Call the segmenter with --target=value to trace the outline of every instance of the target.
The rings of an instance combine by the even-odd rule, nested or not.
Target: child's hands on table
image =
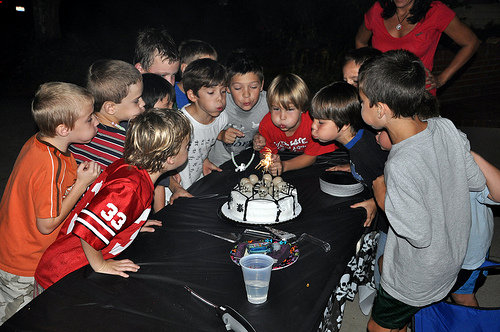
[[[213,171],[217,171],[220,172],[223,170],[214,164],[207,158],[203,161],[203,175],[205,176],[209,174]]]
[[[149,219],[148,219],[142,227],[141,226],[140,232],[154,232],[155,230],[155,228],[151,226],[157,226],[161,227],[162,226],[162,222],[157,220]]]
[[[341,164],[343,165],[338,165],[330,167],[331,168],[326,169],[326,171],[339,171],[350,172],[350,164]]]
[[[114,275],[118,275],[125,278],[129,278],[129,275],[123,271],[137,272],[140,266],[134,263],[130,259],[118,260],[109,259],[104,261],[99,269],[94,272]]]
[[[351,205],[351,208],[355,208],[362,207],[366,209],[367,216],[365,221],[364,223],[364,227],[370,227],[371,224],[377,212],[377,205],[374,199],[370,197],[370,199]]]

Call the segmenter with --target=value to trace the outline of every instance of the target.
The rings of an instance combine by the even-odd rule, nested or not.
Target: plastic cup
[[[244,281],[246,289],[248,301],[253,304],[259,304],[263,303],[267,300],[267,296],[271,274],[272,268],[274,262],[273,258],[264,254],[250,254],[240,259],[239,263],[242,268]]]

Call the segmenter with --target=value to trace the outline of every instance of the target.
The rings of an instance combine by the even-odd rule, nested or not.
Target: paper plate
[[[249,245],[257,248],[262,247],[267,247],[272,250],[266,254],[278,261],[272,267],[273,270],[277,270],[285,268],[293,264],[298,260],[300,252],[297,245],[293,245],[285,241],[269,238],[264,238],[266,239],[250,240],[241,242],[234,246],[230,252],[230,258],[235,264],[239,265],[239,260],[246,255],[248,255]]]
[[[322,191],[333,196],[340,197],[347,197],[356,195],[364,190],[363,184],[359,182],[353,177],[351,173],[345,172],[330,172],[328,171],[323,173],[320,177],[320,187]]]

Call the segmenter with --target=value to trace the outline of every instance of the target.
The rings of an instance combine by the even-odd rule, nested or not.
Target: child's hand
[[[179,198],[180,197],[193,197],[193,195],[188,192],[183,188],[181,186],[177,186],[170,197],[169,202],[170,205],[172,205],[175,199]]]
[[[108,259],[102,263],[101,267],[94,272],[106,274],[118,275],[125,278],[130,276],[123,271],[137,272],[140,267],[141,266],[137,265],[130,260],[129,259],[119,260]]]
[[[98,177],[101,172],[101,168],[96,162],[90,161],[92,162],[85,161],[80,164],[77,169],[77,180],[79,180],[83,182],[88,186],[89,185]]]
[[[266,139],[260,133],[256,133],[253,139],[253,149],[257,151],[260,151],[266,144]]]
[[[283,165],[278,154],[273,154],[271,158],[272,164],[271,162],[271,166],[268,168],[268,172],[273,176],[276,176],[281,175],[281,174],[283,170]]]
[[[350,172],[350,164],[341,164],[343,165],[338,165],[331,167],[325,170],[328,171],[337,171]]]
[[[229,144],[230,144],[234,143],[237,137],[243,137],[245,136],[244,133],[237,129],[232,127],[229,127],[229,128],[221,132],[221,139],[224,143]]]
[[[162,222],[157,220],[148,219],[142,227],[141,226],[140,232],[154,232],[155,230],[153,226],[157,226],[161,227],[162,226]]]
[[[364,223],[364,227],[370,227],[371,223],[373,220],[377,212],[377,206],[375,200],[372,198],[362,202],[351,205],[351,208],[355,208],[362,207],[366,209],[367,217]]]
[[[207,158],[206,158],[203,163],[203,175],[205,176],[209,174],[214,170],[220,172],[223,170],[214,164]]]

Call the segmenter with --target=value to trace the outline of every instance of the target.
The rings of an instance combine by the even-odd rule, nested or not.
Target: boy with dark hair
[[[123,158],[113,163],[100,175],[75,208],[71,216],[66,221],[57,240],[48,248],[40,261],[35,274],[35,278],[42,291],[69,273],[89,264],[95,272],[128,277],[127,271],[136,272],[140,267],[128,259],[120,260],[113,259],[129,246],[140,231],[151,231],[150,226],[159,224],[146,221],[150,211],[153,197],[154,183],[161,174],[180,166],[187,160],[187,148],[191,129],[188,119],[178,111],[153,109],[137,116],[132,122],[127,134]]]
[[[442,118],[431,118],[424,122],[419,119],[419,110],[435,102],[425,90],[426,71],[418,57],[408,51],[398,50],[387,52],[364,63],[359,72],[359,85],[363,120],[376,129],[386,128],[393,144],[386,163],[384,177],[387,188],[384,207],[391,226],[385,248],[381,282],[368,325],[368,331],[392,331],[405,330],[409,320],[420,308],[444,298],[453,286],[465,256],[471,223],[471,212],[469,191],[481,191],[485,185],[485,179],[469,152],[468,141],[449,120]]]
[[[135,55],[134,62],[136,67],[140,73],[153,73],[158,75],[165,79],[174,87],[175,81],[175,76],[179,69],[179,55],[174,40],[165,29],[147,28],[140,31],[136,40]]]
[[[173,86],[164,79],[159,76],[155,74],[150,73],[142,74],[143,82],[143,89],[142,98],[145,104],[144,108],[147,110],[154,108],[161,108],[172,109],[175,101],[175,91]]]
[[[181,110],[189,119],[193,127],[193,132],[189,149],[188,161],[185,166],[180,172],[181,184],[186,190],[193,183],[203,176],[209,174],[212,170],[222,171],[207,159],[210,151],[217,139],[225,141],[225,135],[221,132],[227,124],[227,116],[224,111],[226,104],[226,94],[228,79],[226,69],[222,65],[211,59],[205,58],[194,61],[188,65],[184,73],[183,80],[187,95],[192,103],[184,106]]]
[[[78,166],[68,149],[70,143],[85,143],[91,140],[97,132],[97,122],[93,114],[93,96],[83,88],[69,83],[51,82],[40,85],[32,104],[32,114],[40,131],[26,142],[20,153],[7,183],[0,205],[0,325],[34,297],[34,275],[36,267],[45,249],[55,240],[62,223],[80,197],[100,172],[100,168],[95,162],[85,162]]]
[[[95,61],[89,68],[87,79],[87,89],[95,97],[94,113],[99,122],[97,135],[87,144],[72,144],[69,149],[74,155],[77,162],[95,161],[104,169],[122,156],[126,130],[121,126],[120,122],[129,120],[144,111],[144,102],[141,97],[143,90],[142,76],[134,66],[121,60],[106,60]]]
[[[187,96],[184,88],[184,84],[182,78],[182,74],[185,70],[189,64],[196,60],[205,58],[209,58],[213,60],[217,61],[218,55],[215,49],[208,43],[200,40],[190,39],[189,40],[183,41],[179,47],[180,61],[180,68],[181,80],[175,84],[176,99],[177,107],[180,108],[191,102],[190,101]]]
[[[181,78],[179,82],[175,83],[175,92],[177,107],[181,108],[185,106],[191,102],[188,98],[186,94],[186,90],[184,88],[184,83],[182,79],[182,75],[191,62],[195,61],[195,60],[208,58],[217,61],[218,55],[214,48],[208,43],[200,40],[194,39],[190,39],[183,41],[179,47],[179,53],[181,60],[181,65],[180,70]]]
[[[354,86],[344,82],[337,82],[324,87],[316,93],[312,101],[311,116],[313,118],[312,131],[313,138],[324,143],[336,141],[348,148],[350,160],[350,171],[358,181],[371,190],[373,181],[380,176],[383,176],[384,166],[388,153],[380,149],[376,142],[375,135],[370,131],[365,129],[365,125],[361,117],[361,107],[357,90]],[[369,227],[377,212],[377,207],[374,199],[371,198],[363,202],[354,204],[352,208],[363,207],[367,210],[367,216],[364,226]]]
[[[244,150],[252,147],[253,140],[256,135],[261,136],[258,132],[258,128],[261,120],[269,111],[266,100],[266,92],[263,90],[264,78],[263,68],[245,51],[239,50],[231,53],[226,63],[229,79],[229,86],[225,112],[228,118],[228,124],[225,135],[229,143],[218,141],[210,152],[209,158],[215,165],[219,166]],[[256,147],[259,151],[264,145]]]
[[[343,80],[357,88],[358,86],[358,75],[359,69],[362,64],[369,59],[373,57],[381,54],[382,52],[372,47],[362,47],[364,48],[355,49],[350,51],[345,55],[343,67]]]

